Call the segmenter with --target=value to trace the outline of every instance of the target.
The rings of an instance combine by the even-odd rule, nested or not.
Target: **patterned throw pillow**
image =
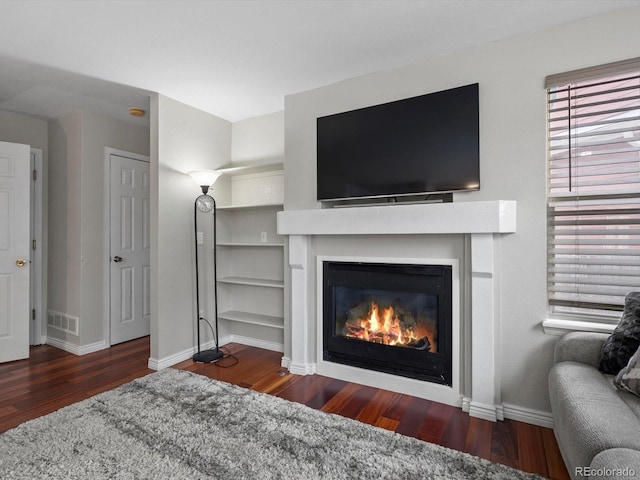
[[[629,362],[617,375],[614,381],[615,385],[619,388],[630,392],[640,397],[640,347],[631,358]]]
[[[601,353],[599,369],[603,372],[616,375],[628,364],[631,357],[638,349],[640,345],[640,292],[631,292],[626,296],[624,310],[620,322],[611,335],[604,343]]]

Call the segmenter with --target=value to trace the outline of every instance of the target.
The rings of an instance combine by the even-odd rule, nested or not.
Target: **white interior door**
[[[30,285],[29,281],[30,233],[30,146],[0,142],[0,363],[29,357],[29,305]]]
[[[110,333],[112,345],[144,336],[150,334],[150,250],[149,203],[150,193],[149,162],[112,154],[110,158],[110,242],[111,249],[110,274]]]

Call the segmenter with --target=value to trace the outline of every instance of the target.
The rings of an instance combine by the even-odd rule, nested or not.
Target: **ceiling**
[[[127,114],[130,105],[148,109],[150,94],[157,92],[231,121],[284,110],[284,96],[365,74],[399,66],[609,11],[640,4],[640,0],[284,0],[211,0],[47,1],[0,0],[0,108],[46,118],[57,118],[82,108],[117,118],[148,125],[148,116],[137,120]]]

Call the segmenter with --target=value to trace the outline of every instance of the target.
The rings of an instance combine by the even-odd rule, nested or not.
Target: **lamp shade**
[[[196,183],[198,185],[202,187],[207,185],[207,187],[212,186],[221,174],[215,170],[197,170],[188,172],[188,174]]]

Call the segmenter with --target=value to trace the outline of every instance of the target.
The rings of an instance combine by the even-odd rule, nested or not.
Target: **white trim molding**
[[[547,428],[554,428],[554,423],[553,416],[551,413],[522,407],[520,406],[506,403],[502,405],[504,413],[504,418],[514,420]]]
[[[560,336],[567,333],[575,331],[606,333],[612,333],[616,326],[615,324],[581,320],[552,318],[545,318],[542,322],[543,332],[548,335]]]
[[[298,375],[312,375],[317,373],[317,365],[314,363],[303,363],[305,364],[290,363],[288,368],[291,373]]]
[[[396,235],[409,234],[443,234],[514,233],[516,229],[516,201],[498,200],[494,201],[466,202],[437,204],[393,204],[382,206],[376,206],[305,210],[287,210],[278,212],[278,233],[282,235],[343,235],[390,234]]]
[[[192,358],[197,351],[197,347],[190,347],[182,351],[166,357],[159,359],[151,357],[148,360],[148,368],[155,370],[161,370],[172,366],[181,362]],[[210,349],[215,347],[214,341],[210,341],[201,345],[202,350]],[[231,342],[230,337],[222,337],[219,342],[219,347]]]
[[[292,362],[290,357],[283,356],[281,360],[281,367],[286,368],[291,373],[299,375],[312,375],[317,373],[317,366],[315,363],[301,364],[296,364]]]
[[[30,151],[32,164],[32,169],[36,172],[31,181],[31,232],[35,248],[31,250],[30,293],[30,307],[33,311],[32,322],[30,332],[30,344],[35,345],[44,344],[46,340],[47,282],[47,238],[48,214],[46,194],[47,178],[43,157],[43,150],[31,147]]]
[[[283,344],[259,340],[252,338],[232,334],[219,339],[219,348],[232,342],[278,352],[283,352],[284,348]],[[195,346],[161,359],[149,358],[148,363],[148,368],[155,370],[159,370],[170,367],[185,360],[191,359],[198,349]],[[202,344],[201,349],[204,350],[215,348],[214,340]]]
[[[91,344],[80,346],[49,336],[46,339],[46,344],[60,349],[78,356],[80,356],[96,352],[102,350],[107,349],[108,345],[104,341],[96,342]]]

